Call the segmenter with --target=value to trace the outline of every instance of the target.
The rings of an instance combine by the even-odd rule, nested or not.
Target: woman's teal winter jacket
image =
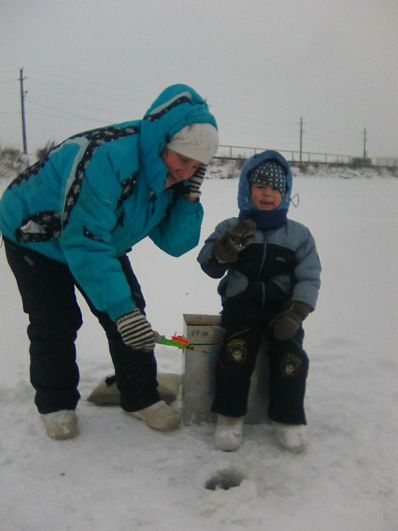
[[[77,134],[56,147],[45,160],[30,167],[16,178],[3,194],[0,204],[0,231],[7,239],[67,265],[78,283],[98,310],[106,312],[114,320],[134,309],[135,303],[117,257],[122,256],[135,244],[148,235],[158,247],[174,257],[193,249],[199,241],[203,210],[201,203],[190,203],[172,188],[165,190],[167,169],[161,157],[161,153],[174,134],[187,125],[198,123],[217,125],[205,101],[191,88],[185,85],[173,85],[162,92],[142,119]]]

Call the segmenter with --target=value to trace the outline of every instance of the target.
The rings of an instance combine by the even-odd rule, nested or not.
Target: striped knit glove
[[[189,180],[189,186],[187,192],[187,197],[190,201],[194,202],[199,201],[201,193],[200,188],[204,179],[206,171],[206,166],[200,166]]]
[[[124,343],[129,347],[135,350],[139,350],[150,351],[154,349],[155,341],[154,333],[149,322],[139,309],[135,309],[134,311],[117,319],[116,325]]]

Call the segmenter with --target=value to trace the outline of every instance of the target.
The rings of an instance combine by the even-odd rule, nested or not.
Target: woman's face
[[[191,178],[198,168],[204,164],[200,162],[180,154],[170,149],[166,149],[163,155],[163,159],[168,171],[168,177],[166,183],[166,189],[177,183]]]

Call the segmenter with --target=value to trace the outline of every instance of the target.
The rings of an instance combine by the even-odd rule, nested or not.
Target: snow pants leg
[[[269,399],[269,408],[268,415],[271,420],[282,423],[299,425],[300,424],[306,424],[306,420],[304,408],[304,402],[306,382],[309,366],[309,362],[308,357],[302,346],[303,344],[304,331],[300,328],[295,337],[287,341],[281,341],[271,338],[267,352],[270,366]]]
[[[134,351],[124,345],[114,323],[106,313],[98,312],[93,306],[84,292],[76,283],[67,266],[5,240],[6,255],[17,282],[22,299],[24,312],[29,315],[28,336],[30,340],[30,372],[31,382],[36,391],[35,402],[40,413],[47,413],[63,409],[75,409],[80,397],[77,387],[79,382],[79,372],[76,360],[75,342],[78,330],[82,324],[82,318],[75,294],[75,285],[79,289],[106,332],[120,392],[122,408],[131,411],[143,408],[159,400],[156,376],[156,361],[153,352]],[[140,287],[130,265],[128,258],[124,256],[119,259],[138,306],[143,309],[145,304]]]
[[[234,417],[244,416],[247,411],[247,405],[250,386],[250,379],[255,367],[256,358],[263,336],[264,327],[258,324],[243,325],[227,328],[225,339],[220,351],[216,368],[216,383],[215,396],[212,407],[213,412],[224,415]],[[305,424],[304,402],[305,388],[309,362],[306,354],[302,347],[304,333],[301,329],[291,341],[279,341],[271,337],[267,352],[269,363],[270,372],[269,391],[269,409],[268,414],[270,419],[278,422],[292,424]]]
[[[247,411],[247,406],[250,384],[250,379],[255,366],[256,358],[262,337],[262,333],[259,327],[241,324],[241,326],[237,326],[226,329],[225,339],[219,354],[216,367],[216,374],[215,395],[212,407],[213,412],[227,416],[234,417],[240,417],[245,415]]]
[[[14,274],[22,298],[23,310],[30,317],[27,331],[30,342],[30,376],[31,382],[36,391],[35,403],[40,413],[48,413],[63,409],[75,409],[80,397],[78,390],[79,372],[76,362],[75,340],[83,319],[75,297],[73,279],[67,267],[30,250],[25,249],[5,240],[5,249],[8,262]]]
[[[81,289],[80,289],[92,312],[97,317],[107,336],[110,352],[115,370],[116,381],[120,394],[120,406],[127,411],[134,411],[142,409],[160,400],[160,396],[158,392],[157,371],[156,359],[153,351],[133,350],[124,344],[115,324],[106,313],[98,312]],[[128,281],[134,299],[140,310],[144,313],[145,301],[139,283],[131,267],[130,261],[126,255],[119,259],[124,273]]]

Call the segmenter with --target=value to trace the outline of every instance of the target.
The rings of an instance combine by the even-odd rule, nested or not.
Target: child
[[[242,442],[243,421],[246,413],[250,382],[260,344],[265,337],[269,342],[267,352],[270,370],[268,415],[272,423],[275,436],[282,446],[291,451],[302,451],[305,445],[305,428],[304,395],[309,362],[302,345],[304,334],[302,322],[315,307],[319,290],[321,268],[314,239],[307,227],[287,218],[292,188],[292,174],[287,161],[276,151],[266,151],[249,158],[241,171],[238,196],[239,217],[227,219],[220,223],[206,241],[198,257],[202,269],[213,278],[223,277],[218,288],[222,301],[222,325],[226,332],[224,342],[220,350],[216,371],[216,389],[212,409],[217,415],[215,438],[216,448],[226,451],[236,450]]]

